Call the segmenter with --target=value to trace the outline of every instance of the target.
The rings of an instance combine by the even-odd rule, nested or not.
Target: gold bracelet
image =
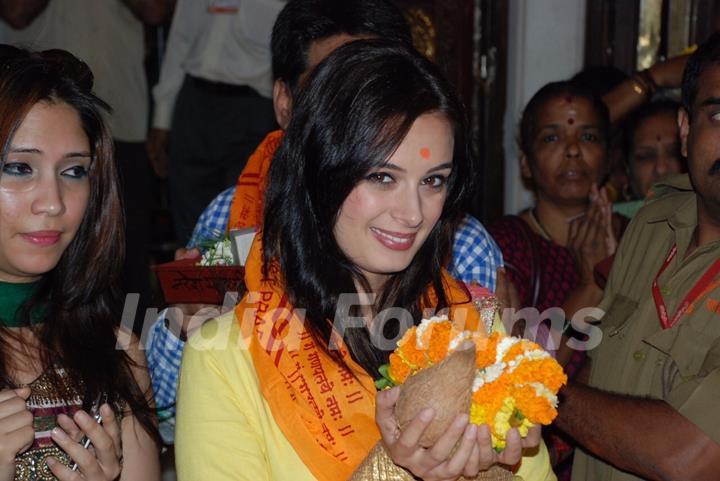
[[[638,95],[642,96],[646,100],[650,100],[653,94],[653,91],[642,74],[640,72],[636,72],[631,78],[633,85],[633,89]]]
[[[632,87],[634,91],[634,92],[643,97],[647,96],[645,91],[642,85],[633,77],[634,78],[631,78],[632,83]]]
[[[659,89],[649,70],[645,70],[636,72],[630,78],[633,90],[639,95],[645,98],[645,100],[650,101],[655,93]]]

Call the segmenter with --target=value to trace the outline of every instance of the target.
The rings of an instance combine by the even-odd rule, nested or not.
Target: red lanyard
[[[720,259],[717,259],[696,283],[682,302],[675,313],[671,320],[669,318],[667,308],[662,296],[658,283],[658,279],[667,268],[677,253],[677,245],[674,245],[671,250],[665,262],[660,269],[653,282],[652,287],[652,292],[661,325],[665,329],[673,327],[678,321],[687,311],[690,306],[702,295],[704,291],[715,277],[720,273]]]

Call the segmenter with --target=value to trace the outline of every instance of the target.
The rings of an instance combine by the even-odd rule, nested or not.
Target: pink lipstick
[[[47,230],[43,231],[38,231],[26,233],[20,235],[28,242],[35,245],[43,247],[44,246],[50,246],[56,244],[60,239],[61,233],[58,231]]]
[[[409,249],[414,243],[416,235],[415,233],[401,233],[383,230],[374,227],[370,229],[376,239],[384,246],[390,249],[403,251]]]

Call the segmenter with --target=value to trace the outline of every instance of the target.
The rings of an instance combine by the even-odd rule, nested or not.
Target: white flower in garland
[[[231,241],[227,238],[222,240],[218,241],[204,253],[198,265],[203,266],[225,266],[234,265],[234,259],[231,247]]]

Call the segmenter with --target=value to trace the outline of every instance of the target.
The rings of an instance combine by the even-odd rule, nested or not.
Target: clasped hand
[[[606,190],[593,185],[590,196],[590,207],[584,215],[571,221],[569,230],[567,246],[575,257],[580,268],[582,280],[588,282],[593,282],[593,270],[596,264],[615,253],[618,244],[613,225],[612,206],[608,199]]]
[[[411,472],[415,476],[425,481],[436,481],[455,480],[461,476],[471,478],[497,464],[513,466],[521,460],[523,449],[535,447],[540,443],[540,427],[532,427],[526,438],[521,438],[516,429],[511,429],[506,435],[506,447],[500,454],[494,450],[488,426],[469,424],[467,414],[459,415],[440,437],[433,446],[426,448],[420,446],[419,442],[425,429],[429,426],[435,414],[432,409],[425,409],[400,432],[394,414],[394,410],[401,388],[396,388],[378,393],[376,404],[376,421],[380,429],[383,442],[390,456],[395,463]]]
[[[112,408],[107,404],[103,404],[99,410],[102,420],[102,424],[97,423],[89,414],[81,410],[76,412],[72,417],[62,414],[57,417],[58,426],[52,430],[51,435],[56,444],[76,462],[78,467],[75,472],[55,458],[48,458],[47,463],[50,469],[59,481],[74,481],[79,479],[94,481],[110,481],[119,478],[122,468],[122,450],[120,425]],[[85,435],[91,444],[86,450],[80,442]]]
[[[103,404],[100,409],[102,425],[97,423],[92,417],[82,410],[76,412],[72,418],[62,414],[57,417],[58,426],[51,431],[52,440],[78,464],[78,471],[73,471],[54,457],[47,458],[47,465],[59,481],[74,481],[78,480],[99,481],[112,481],[119,477],[121,470],[122,449],[120,427],[112,408],[107,404]],[[25,403],[31,391],[27,387],[0,391],[0,481],[13,481],[15,472],[15,458],[30,448],[34,441],[33,415]],[[87,450],[79,442],[86,435],[92,444]]]

